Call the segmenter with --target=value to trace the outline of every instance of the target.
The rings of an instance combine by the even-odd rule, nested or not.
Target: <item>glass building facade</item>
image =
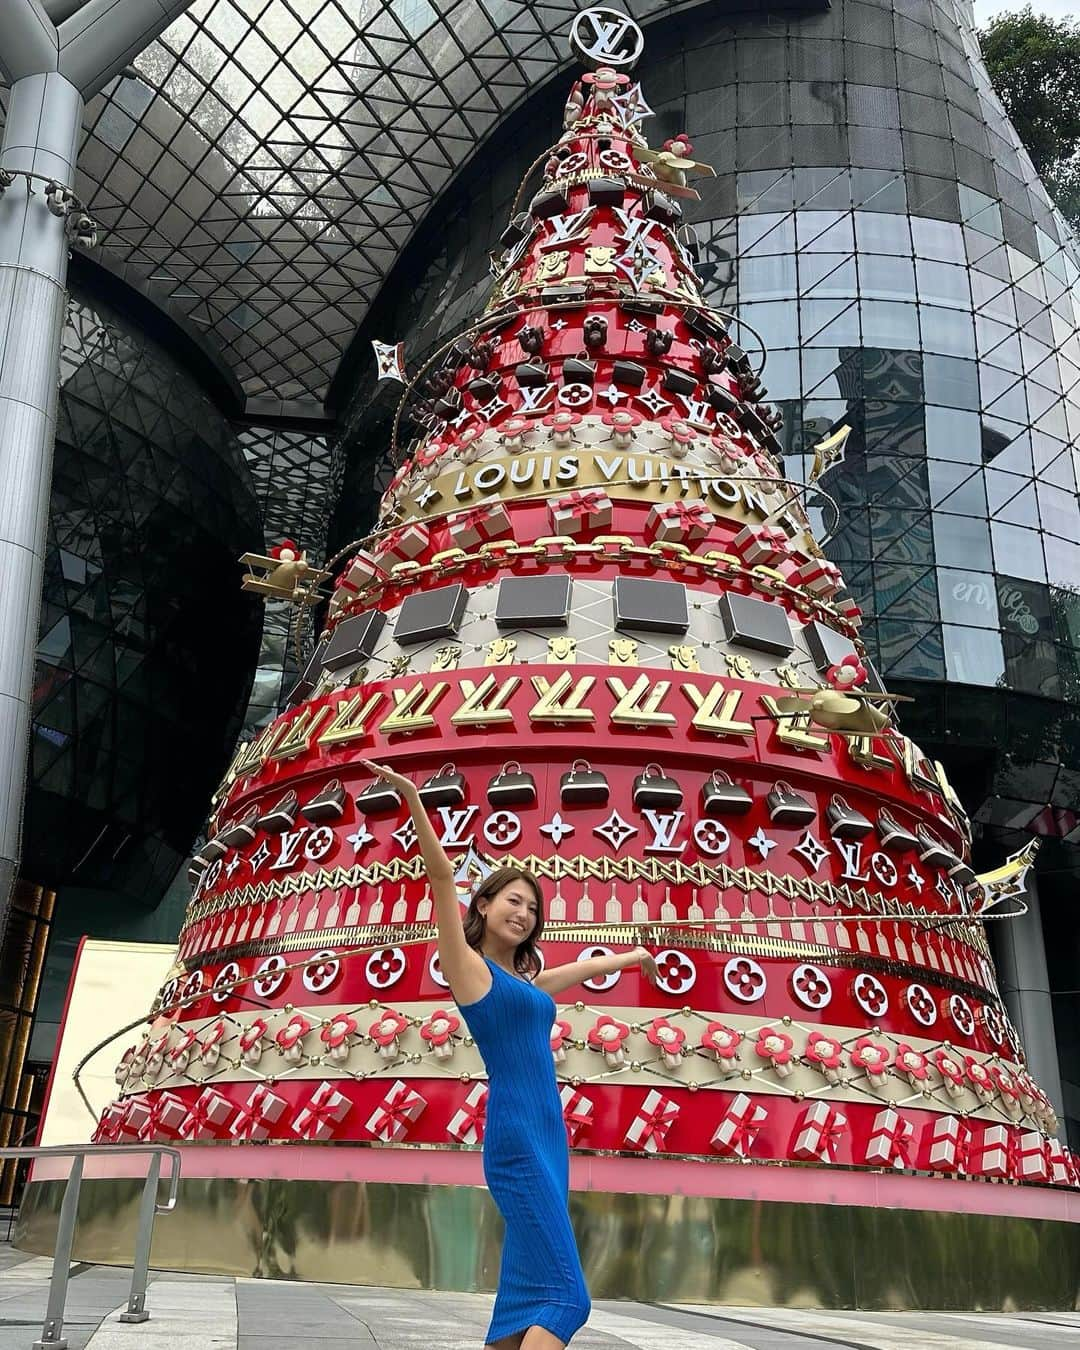
[[[763,381],[783,412],[788,476],[804,477],[811,447],[829,428],[851,425],[846,462],[823,483],[838,507],[822,504],[832,555],[864,610],[863,640],[889,687],[914,696],[903,727],[945,761],[975,819],[977,859],[996,860],[1037,832],[1046,838],[1040,882],[1066,1119],[1080,1131],[1080,1044],[1075,1037],[1080,941],[1069,896],[1076,883],[1080,771],[1080,534],[1075,445],[1080,428],[1080,294],[1077,250],[989,86],[965,3],[836,0],[827,11],[736,18],[699,6],[650,26],[638,77],[655,116],[645,126],[652,145],[685,130],[717,175],[690,209],[711,304],[735,311],[769,350]],[[505,125],[474,171],[464,173],[404,254],[343,365],[342,388],[355,358],[359,385],[342,418],[349,464],[336,527],[342,543],[366,525],[373,493],[393,470],[380,459],[393,402],[362,373],[371,337],[405,342],[413,366],[479,308],[490,285],[486,258],[506,220],[520,173],[560,135],[561,80]]]
[[[102,299],[77,291],[72,294],[61,354],[59,409],[48,544],[33,697],[31,772],[23,842],[23,875],[58,892],[34,1057],[47,1056],[78,938],[84,933],[169,938],[180,914],[155,910],[185,859],[241,724],[259,645],[260,613],[236,584],[236,557],[246,549],[262,550],[262,522],[251,476],[231,425],[170,353]]]

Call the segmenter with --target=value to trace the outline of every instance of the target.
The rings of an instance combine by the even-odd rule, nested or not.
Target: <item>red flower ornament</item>
[[[864,1036],[857,1039],[850,1055],[850,1062],[853,1068],[860,1069],[865,1072],[870,1083],[876,1087],[883,1085],[887,1078],[888,1067],[891,1055],[888,1047],[873,1040],[869,1037]]]
[[[937,1070],[949,1095],[953,1097],[958,1097],[963,1094],[965,1075],[964,1066],[960,1059],[948,1048],[943,1047],[934,1051],[931,1056],[934,1066]]]
[[[682,133],[670,138],[663,143],[663,149],[670,152],[680,158],[686,158],[693,153],[693,145],[688,136]]]
[[[387,1010],[369,1027],[368,1034],[376,1045],[379,1056],[388,1060],[396,1058],[399,1052],[398,1040],[400,1036],[410,1025],[409,1020],[395,1010]]]
[[[758,1057],[768,1062],[779,1077],[787,1077],[791,1072],[793,1067],[791,1062],[793,1043],[792,1037],[769,1026],[760,1028],[754,1049]]]
[[[683,1059],[681,1053],[685,1040],[685,1031],[670,1024],[666,1018],[660,1017],[653,1020],[647,1031],[647,1040],[660,1051],[666,1066],[672,1068],[679,1068]]]
[[[831,1083],[839,1082],[842,1063],[843,1047],[838,1040],[821,1032],[811,1032],[808,1036],[805,1054],[807,1060]]]
[[[284,539],[281,543],[272,547],[269,551],[269,556],[280,562],[287,562],[299,560],[302,552],[296,542],[290,539]]]
[[[913,1088],[918,1089],[927,1085],[929,1079],[930,1069],[928,1058],[924,1053],[915,1050],[906,1043],[899,1043],[896,1049],[893,1063],[897,1071],[905,1076]]]
[[[565,1042],[572,1032],[571,1024],[567,1020],[557,1018],[552,1025],[550,1036],[550,1046],[555,1063],[563,1063],[566,1058]]]
[[[825,677],[832,687],[841,691],[862,686],[868,678],[868,671],[855,654],[848,654],[838,662],[829,667]]]
[[[628,1025],[617,1021],[609,1015],[605,1014],[600,1016],[588,1034],[587,1043],[590,1049],[602,1052],[606,1062],[610,1067],[618,1067],[628,1062],[628,1056],[624,1047],[624,1042],[629,1033]]]
[[[551,440],[559,448],[566,448],[575,442],[574,428],[581,424],[583,419],[581,414],[565,409],[548,414],[543,419],[543,424],[548,427]]]
[[[302,1058],[304,1051],[303,1041],[311,1029],[311,1022],[302,1014],[296,1013],[276,1035],[275,1040],[280,1052],[287,1061],[295,1063]]]
[[[252,1066],[258,1064],[264,1050],[264,1040],[268,1031],[268,1022],[260,1017],[256,1017],[241,1034],[239,1041],[242,1061],[247,1065]]]
[[[348,1058],[353,1037],[357,1030],[357,1022],[351,1015],[340,1013],[324,1024],[320,1032],[320,1037],[327,1050],[328,1055],[332,1060],[340,1062]]]
[[[447,1059],[452,1057],[454,1050],[454,1034],[459,1030],[460,1022],[459,1018],[443,1009],[436,1009],[420,1028],[421,1039],[427,1041],[436,1058]]]
[[[964,1058],[964,1066],[965,1076],[972,1088],[984,1103],[991,1101],[995,1094],[995,1086],[987,1067],[983,1062],[967,1054]]]
[[[709,1023],[701,1035],[700,1046],[713,1056],[721,1067],[731,1068],[739,1060],[738,1050],[743,1038],[743,1033],[718,1021]]]

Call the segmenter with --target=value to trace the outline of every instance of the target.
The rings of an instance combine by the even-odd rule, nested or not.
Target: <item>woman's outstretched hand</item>
[[[644,947],[638,946],[633,952],[638,961],[641,972],[651,984],[656,985],[658,977],[658,969],[654,957]]]
[[[412,796],[416,795],[416,789],[412,780],[384,765],[379,765],[370,760],[362,759],[359,763],[373,774],[387,782],[407,800],[411,800]]]

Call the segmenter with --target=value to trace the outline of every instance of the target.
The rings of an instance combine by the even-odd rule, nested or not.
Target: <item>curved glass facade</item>
[[[236,558],[246,549],[262,550],[259,508],[237,439],[211,401],[162,347],[101,301],[74,294],[64,332],[52,500],[34,691],[32,774],[25,828],[23,874],[60,891],[58,918],[63,918],[65,886],[99,889],[149,909],[158,903],[190,846],[240,725],[258,647],[262,615],[238,585]]]
[[[829,549],[865,612],[863,639],[890,687],[915,695],[904,728],[943,758],[974,815],[981,848],[994,858],[1035,832],[1051,839],[1040,880],[1053,986],[1074,989],[1080,956],[1064,897],[1075,884],[1080,762],[1080,533],[1075,444],[1080,428],[1079,256],[989,85],[972,30],[970,5],[954,0],[834,0],[829,12],[731,21],[696,9],[651,27],[638,77],[656,117],[645,125],[652,145],[684,130],[718,175],[687,212],[697,231],[709,299],[753,325],[770,351],[764,382],[784,413],[788,474],[803,476],[810,447],[832,426],[851,425],[846,462],[824,481],[841,510]],[[489,287],[486,256],[507,219],[517,174],[560,135],[558,93],[542,91],[484,155],[496,173],[464,175],[408,250],[361,334],[406,343],[411,365],[455,330]],[[351,461],[337,525],[342,542],[365,525],[366,494],[392,471],[379,459],[393,402],[364,376],[344,420]],[[1066,1076],[1080,1084],[1080,1047],[1058,1040]],[[1074,1025],[1075,997],[1060,996],[1058,1026]]]

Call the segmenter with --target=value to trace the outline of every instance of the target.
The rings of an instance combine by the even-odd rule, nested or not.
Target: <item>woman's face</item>
[[[526,940],[535,929],[538,919],[538,902],[532,887],[525,880],[515,879],[501,888],[479,906],[486,917],[486,933],[516,946]]]

